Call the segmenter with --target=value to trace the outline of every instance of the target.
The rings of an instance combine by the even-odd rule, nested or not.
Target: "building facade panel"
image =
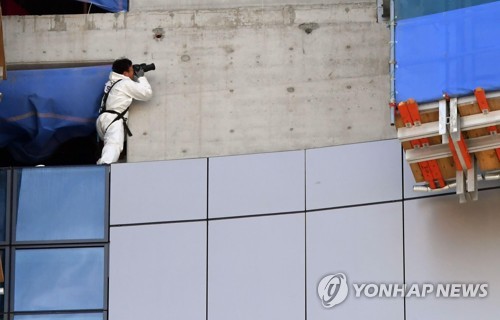
[[[397,200],[402,198],[402,189],[401,178],[402,174],[401,149],[399,141],[395,140],[381,141],[307,150],[306,154],[307,162],[307,210],[343,206],[375,202]]]
[[[462,296],[462,289],[459,290],[462,297],[449,298],[436,297],[437,289],[424,298],[408,298],[406,302],[407,320],[426,319],[453,319],[464,320],[478,317],[485,320],[496,319],[500,311],[499,305],[500,295],[497,289],[500,285],[500,277],[498,271],[500,267],[500,253],[498,249],[500,245],[500,221],[499,210],[500,204],[499,189],[479,192],[480,201],[460,205],[455,195],[405,201],[405,274],[407,283],[429,283],[434,285],[461,284],[488,284],[488,294],[486,298],[472,297],[466,298]]]
[[[162,319],[186,319],[201,320],[206,319],[206,228],[206,222],[189,222],[139,226],[111,227],[110,271],[109,320]]]
[[[189,160],[161,162],[127,163],[113,164],[111,172],[111,215],[110,219],[112,225],[171,221],[201,219],[205,219],[207,215],[207,159],[189,159]]]
[[[292,152],[284,152],[213,158],[209,158],[209,218],[286,212],[301,211],[305,210],[304,159],[304,151],[294,151]]]
[[[244,320],[251,320],[255,319],[270,320],[278,319],[301,320],[305,318],[305,250],[304,243],[305,221],[304,214],[292,214],[268,217],[256,217],[213,221],[209,222],[208,271],[208,319],[227,320],[237,319]]]
[[[396,283],[400,284],[404,283],[402,216],[402,202],[345,208],[307,213],[307,310],[309,319],[377,319],[404,320],[404,302],[402,297],[385,299],[379,298],[370,298],[363,295],[358,296],[354,285],[388,283]],[[349,292],[344,295],[345,300],[338,305],[328,307],[327,298],[320,298],[319,292],[325,293],[321,286],[321,282],[325,277],[343,273],[346,278],[344,284]]]

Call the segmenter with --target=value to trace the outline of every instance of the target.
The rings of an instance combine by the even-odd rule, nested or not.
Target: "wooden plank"
[[[475,153],[476,157],[478,161],[478,165],[481,171],[491,171],[500,169],[500,160],[499,160],[495,150],[489,150]],[[445,180],[456,178],[456,168],[452,157],[449,158],[439,159],[437,161],[441,171]],[[482,112],[477,103],[477,102],[459,106],[459,115],[464,116],[478,114]],[[490,134],[488,128],[482,128],[463,132],[466,139],[470,138],[474,138]],[[421,117],[422,123],[439,121],[439,112],[437,111],[432,111],[422,112]],[[426,182],[418,164],[409,164],[416,182]],[[491,111],[500,110],[500,98],[492,98],[488,100],[488,104]],[[441,144],[441,136],[435,136],[429,138],[430,145]],[[404,126],[400,116],[396,114],[395,124],[396,128],[400,128]],[[411,142],[402,142],[403,150],[407,150],[412,148]],[[497,126],[497,130],[500,135],[500,126]]]
[[[481,171],[490,171],[500,169],[500,162],[498,158],[495,150],[488,150],[475,153],[478,164]],[[461,116],[466,116],[474,114],[482,113],[482,112],[477,102],[475,102],[470,104],[459,106],[459,112]],[[486,128],[481,128],[479,129],[465,131],[464,134],[465,138],[474,138],[482,136],[489,135],[489,130]],[[491,111],[500,110],[500,98],[496,98],[492,99],[488,99],[488,104]],[[498,125],[497,130],[500,134],[500,128]]]
[[[452,179],[456,178],[456,170],[452,156],[448,158],[438,159],[437,160],[438,165],[445,180]],[[439,120],[439,111],[427,111],[420,114],[422,123],[434,122]],[[425,182],[424,176],[418,164],[409,164],[416,182],[418,183]],[[429,144],[432,145],[441,144],[441,136],[435,136],[428,138]],[[404,126],[403,122],[398,114],[395,120],[395,125],[397,129]],[[404,150],[412,149],[411,142],[403,142],[402,145]]]

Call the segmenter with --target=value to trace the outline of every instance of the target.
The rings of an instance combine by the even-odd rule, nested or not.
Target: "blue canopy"
[[[476,87],[481,87],[487,91],[500,90],[500,23],[498,23],[500,14],[500,0],[495,2],[458,9],[435,14],[399,20],[396,29],[396,98],[398,102],[413,98],[419,103],[441,99],[444,92],[453,96],[471,95]]]
[[[3,96],[0,105],[0,147],[7,147],[14,158],[19,161],[26,162],[34,162],[41,161],[52,155],[59,145],[73,138],[88,136],[95,131],[95,124],[103,92],[104,84],[108,78],[111,67],[107,66],[94,67],[9,71],[8,80],[0,81],[0,91]]]

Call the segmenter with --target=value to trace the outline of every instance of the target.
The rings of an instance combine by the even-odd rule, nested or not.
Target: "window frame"
[[[109,293],[110,225],[110,166],[102,166],[104,169],[104,186],[103,239],[57,240],[49,240],[15,241],[15,231],[17,220],[17,208],[18,184],[17,173],[22,171],[25,167],[20,167],[0,168],[6,172],[6,221],[5,240],[0,242],[0,250],[4,250],[4,312],[0,314],[5,319],[14,320],[16,316],[23,315],[45,315],[60,314],[71,315],[92,313],[97,314],[102,314],[102,320],[108,320]],[[31,249],[71,249],[73,248],[102,248],[104,254],[103,261],[103,277],[102,282],[103,288],[102,305],[102,309],[86,310],[80,309],[76,310],[56,310],[52,311],[48,310],[30,311],[14,311],[15,280],[15,256],[16,250]],[[63,169],[65,167],[81,168],[88,166],[82,165],[74,165],[70,166],[61,166],[57,168]]]
[[[15,254],[16,250],[32,250],[55,249],[67,249],[90,248],[102,248],[104,251],[103,263],[104,261],[103,278],[103,305],[103,309],[82,309],[60,310],[21,311],[15,311],[14,305],[15,291],[15,283],[9,283],[8,298],[8,309],[10,316],[28,314],[34,315],[49,314],[61,314],[90,313],[108,312],[109,276],[109,243],[102,243],[101,245],[89,244],[65,245],[67,246],[49,245],[50,244],[35,246],[14,246],[10,251],[10,260],[9,266],[13,266],[12,270],[9,271],[9,275],[10,279],[15,279]]]
[[[10,206],[10,214],[6,214],[12,221],[11,227],[6,229],[11,229],[8,235],[12,234],[10,242],[12,246],[37,245],[42,244],[47,244],[62,245],[67,244],[71,245],[75,244],[88,243],[92,244],[97,243],[109,242],[109,204],[110,190],[109,191],[110,184],[110,169],[107,165],[104,169],[105,180],[104,192],[103,223],[103,238],[71,240],[66,239],[60,240],[22,240],[18,241],[16,238],[16,233],[18,213],[19,185],[19,173],[22,173],[24,168],[13,168],[11,174],[12,195],[10,197],[11,201]],[[70,167],[81,168],[87,166],[72,166]],[[9,218],[9,223],[11,222]]]
[[[12,206],[12,170],[4,168],[0,168],[1,170],[6,172],[6,193],[5,216],[5,239],[0,239],[0,247],[4,246],[8,246],[10,243],[10,233]]]

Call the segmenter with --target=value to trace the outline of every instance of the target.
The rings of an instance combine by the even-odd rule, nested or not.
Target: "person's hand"
[[[144,75],[144,71],[143,68],[138,68],[140,69],[136,71],[135,74],[138,78],[141,77],[145,76]]]

